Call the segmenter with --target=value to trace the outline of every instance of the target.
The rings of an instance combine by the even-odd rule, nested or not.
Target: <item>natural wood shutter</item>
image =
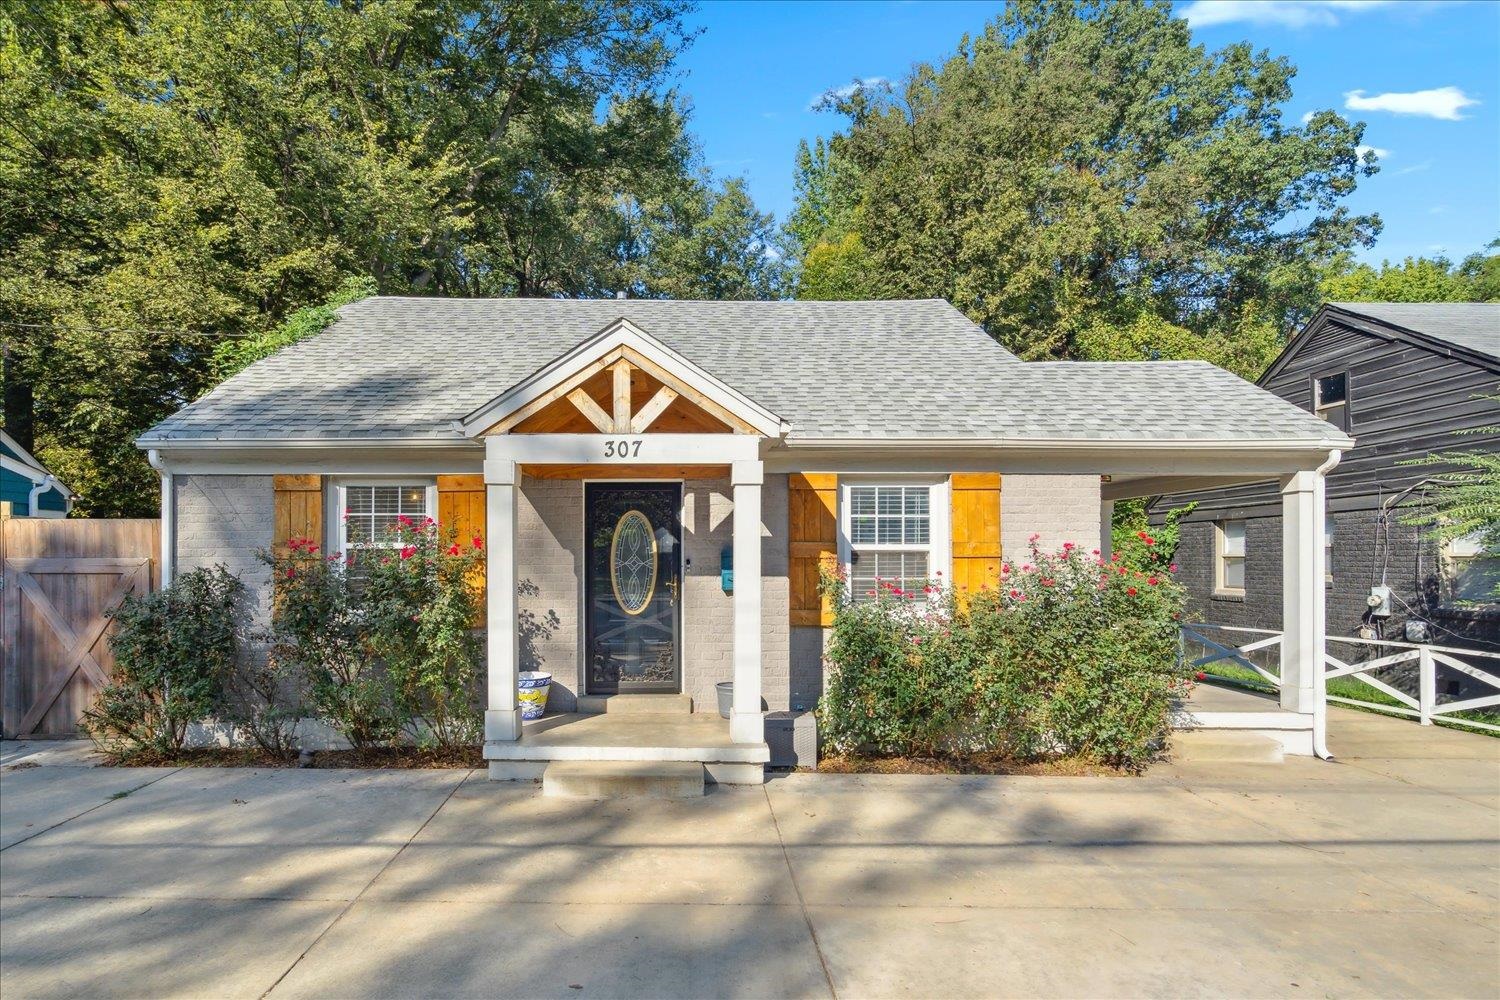
[[[976,591],[986,584],[993,586],[998,583],[1001,560],[1001,476],[997,473],[956,473],[951,476],[952,540],[952,585],[961,598],[964,591]]]
[[[837,563],[837,475],[824,473],[805,473],[789,475],[790,621],[791,625],[826,626],[833,624],[832,603],[819,593],[819,566],[835,567]]]
[[[486,525],[486,488],[482,475],[438,475],[437,480],[438,502],[437,520],[444,531],[451,529],[456,532],[456,540],[467,549],[474,537],[484,537]],[[484,569],[482,563],[472,581],[480,595],[482,608],[485,584]]]
[[[315,475],[274,475],[273,480],[274,508],[272,550],[280,558],[288,553],[287,543],[294,538],[310,539],[319,545],[323,545],[323,530],[324,510],[322,477]]]

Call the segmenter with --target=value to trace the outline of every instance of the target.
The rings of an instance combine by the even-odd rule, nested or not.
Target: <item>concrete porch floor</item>
[[[535,780],[552,761],[682,761],[703,763],[713,781],[734,784],[759,783],[770,757],[767,743],[741,744],[731,741],[728,722],[714,714],[612,714],[558,713],[525,723],[521,740],[513,742],[487,742],[484,751],[492,780]]]

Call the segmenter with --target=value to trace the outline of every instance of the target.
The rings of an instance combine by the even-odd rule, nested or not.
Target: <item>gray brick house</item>
[[[243,575],[265,602],[269,584],[253,553],[305,535],[332,552],[380,544],[380,528],[399,515],[429,515],[486,540],[488,687],[485,752],[494,779],[530,777],[555,760],[696,760],[718,781],[760,781],[772,734],[791,729],[821,694],[823,635],[832,613],[817,590],[819,566],[841,563],[854,578],[941,579],[973,589],[996,577],[1002,554],[1021,552],[1033,533],[1047,546],[1106,547],[1113,500],[1252,479],[1271,481],[1306,542],[1305,592],[1320,575],[1321,467],[1353,442],[1334,426],[1207,363],[1022,363],[944,301],[760,302],[485,300],[373,297],[342,308],[331,328],[250,367],[139,438],[162,477],[165,575],[222,561]],[[1284,710],[1312,718],[1319,611],[1291,592],[1302,625],[1292,631]],[[523,670],[552,675],[548,715],[523,726],[516,685]],[[600,720],[637,716],[636,736],[604,738]],[[733,683],[728,724],[717,718],[716,687]]]

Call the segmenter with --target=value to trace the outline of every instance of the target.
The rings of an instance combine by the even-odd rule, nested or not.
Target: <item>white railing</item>
[[[1500,677],[1474,665],[1476,659],[1500,672],[1500,653],[1412,643],[1329,635],[1325,640],[1323,685],[1325,691],[1330,680],[1347,677],[1384,694],[1397,704],[1371,701],[1346,694],[1325,693],[1325,700],[1418,719],[1423,726],[1438,721],[1500,733],[1499,725],[1454,714],[1500,706]],[[1208,624],[1190,624],[1181,627],[1181,655],[1190,666],[1227,683],[1245,683],[1243,678],[1212,673],[1212,664],[1229,661],[1249,670],[1273,687],[1281,687],[1279,664],[1281,633],[1269,630]],[[1451,701],[1438,701],[1436,679],[1440,667],[1455,671],[1495,689],[1497,693]],[[1418,692],[1413,696],[1374,675],[1374,671],[1411,663],[1418,665]],[[1336,657],[1329,647],[1360,649],[1364,647],[1387,652],[1372,659],[1351,661],[1349,653]],[[1189,643],[1201,645],[1205,655],[1189,658]]]

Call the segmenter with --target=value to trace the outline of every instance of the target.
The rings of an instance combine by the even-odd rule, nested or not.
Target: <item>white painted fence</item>
[[[1418,719],[1422,725],[1432,725],[1434,718],[1456,725],[1500,732],[1500,725],[1459,717],[1455,713],[1500,706],[1500,677],[1473,664],[1480,661],[1500,674],[1500,653],[1382,640],[1328,635],[1322,659],[1324,670],[1318,690],[1325,693],[1327,680],[1347,676],[1398,701],[1398,705],[1324,693],[1325,700]],[[1279,664],[1281,633],[1269,630],[1209,624],[1182,625],[1180,633],[1182,656],[1191,666],[1227,683],[1241,683],[1240,679],[1213,674],[1210,666],[1227,660],[1253,672],[1274,687],[1280,688]],[[1493,688],[1497,693],[1451,701],[1438,701],[1436,675],[1440,666],[1463,674]],[[1418,693],[1416,698],[1373,675],[1373,671],[1408,663],[1418,664]],[[1350,660],[1366,647],[1380,654],[1373,659]],[[1197,643],[1205,654],[1189,658],[1189,645]]]

